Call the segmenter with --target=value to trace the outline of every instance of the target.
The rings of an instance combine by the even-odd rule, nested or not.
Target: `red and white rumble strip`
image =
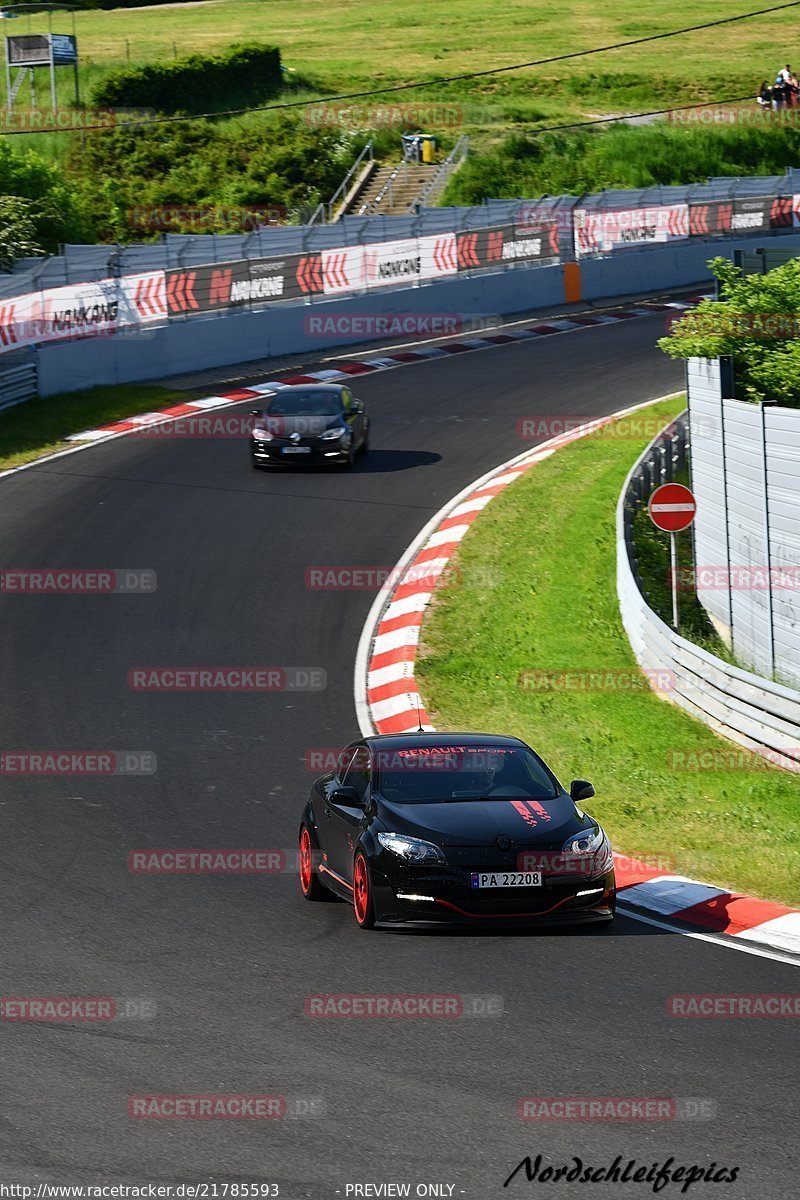
[[[356,664],[355,699],[362,733],[393,734],[424,729],[434,731],[414,677],[420,628],[438,580],[468,529],[492,498],[560,447],[647,405],[640,405],[569,431],[504,464],[469,486],[438,512],[403,556],[375,601],[363,631]],[[678,922],[682,932],[727,937],[740,948],[770,954],[800,956],[800,911],[709,885],[615,854],[620,900],[635,914],[659,924]]]

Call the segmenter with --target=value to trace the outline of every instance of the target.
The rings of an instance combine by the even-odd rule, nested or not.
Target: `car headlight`
[[[593,830],[584,831],[569,838],[563,847],[564,853],[579,854],[594,854],[602,848],[605,841],[604,831],[599,827]]]
[[[381,846],[390,851],[405,861],[417,864],[442,863],[447,862],[444,853],[437,845],[417,838],[395,833],[378,833],[377,837]]]
[[[267,442],[273,440],[274,435],[266,429],[261,427],[254,427],[252,431],[252,435],[255,440]]]
[[[344,438],[349,431],[346,428],[337,427],[323,431],[321,435],[321,440],[325,440],[330,441]]]

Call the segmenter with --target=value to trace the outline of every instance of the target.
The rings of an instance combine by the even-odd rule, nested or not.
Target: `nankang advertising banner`
[[[554,221],[540,226],[527,221],[490,228],[461,232],[456,235],[458,266],[460,271],[505,264],[517,261],[555,260],[559,258],[558,228]]]
[[[689,206],[690,210],[690,236],[707,236],[730,233],[733,208],[733,201],[712,201],[707,203],[691,202]]]
[[[605,253],[628,246],[636,246],[665,243],[689,238],[689,207],[687,203],[622,210],[605,210],[595,211],[577,208],[573,212],[574,228],[574,245],[576,256],[581,257]]]
[[[732,233],[758,232],[768,230],[771,226],[771,214],[774,197],[746,197],[734,199],[730,229]]]
[[[364,282],[366,287],[396,286],[428,279],[440,278],[455,275],[458,269],[455,232],[442,235],[424,237],[393,242],[371,244],[363,247],[364,259]]]

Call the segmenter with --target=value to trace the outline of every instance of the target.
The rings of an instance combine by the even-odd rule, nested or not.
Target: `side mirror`
[[[329,794],[329,801],[336,804],[348,807],[364,808],[364,802],[355,788],[347,785],[340,785],[332,790]]]
[[[351,402],[351,411],[354,413],[359,414],[364,412],[364,404],[359,400],[353,399]]]
[[[258,417],[263,415],[263,410],[255,408],[250,411],[250,415],[253,416]]]
[[[575,802],[582,802],[591,799],[595,794],[595,790],[592,784],[585,780],[576,779],[572,781],[570,788],[570,797]]]

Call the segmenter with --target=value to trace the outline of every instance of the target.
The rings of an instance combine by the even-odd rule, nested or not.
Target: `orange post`
[[[581,291],[580,268],[578,263],[574,262],[568,262],[563,264],[564,274],[564,290],[566,303],[575,303],[581,300]]]

